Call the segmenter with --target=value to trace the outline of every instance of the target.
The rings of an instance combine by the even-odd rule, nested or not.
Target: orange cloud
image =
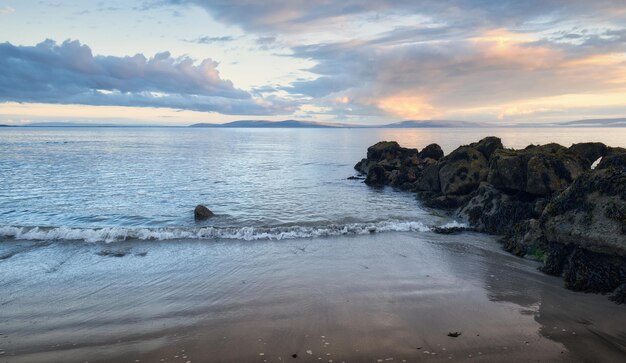
[[[563,57],[561,53],[556,50],[544,46],[532,45],[537,39],[530,34],[522,33],[516,33],[503,29],[497,29],[486,32],[483,36],[469,38],[470,43],[477,47],[481,55],[488,61],[504,61],[509,64],[515,64],[532,69],[552,66],[556,62]]]
[[[400,117],[410,119],[429,119],[441,114],[421,96],[394,95],[394,96],[387,97],[377,100],[376,105],[377,107],[387,113]]]

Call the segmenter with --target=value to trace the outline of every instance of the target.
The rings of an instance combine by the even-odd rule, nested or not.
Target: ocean
[[[318,237],[396,231],[425,232],[433,227],[458,222],[423,208],[413,194],[388,188],[370,188],[360,180],[348,180],[356,174],[353,165],[366,155],[367,147],[381,140],[394,140],[406,147],[422,148],[431,143],[438,143],[446,154],[460,146],[490,135],[501,137],[506,147],[521,148],[531,144],[555,142],[568,146],[575,142],[600,141],[612,146],[626,147],[626,129],[588,128],[510,128],[352,129],[285,129],[173,128],[57,127],[37,128],[0,128],[0,239],[93,242],[114,242],[128,240],[226,239],[257,240]],[[217,215],[200,223],[194,221],[193,210],[197,204],[204,204]]]

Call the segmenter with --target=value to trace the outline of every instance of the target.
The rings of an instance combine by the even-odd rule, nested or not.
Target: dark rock
[[[573,246],[566,246],[561,244],[555,243],[549,243],[547,250],[547,255],[543,266],[539,269],[543,272],[547,274],[557,276],[561,276],[563,272],[565,265],[567,259],[573,249]]]
[[[594,252],[615,255],[626,256],[626,170],[608,168],[591,170],[576,179],[572,185],[562,193],[550,201],[540,218],[544,234],[549,241],[567,245],[571,244]]]
[[[626,258],[617,256],[597,253],[577,247],[575,247],[567,260],[563,273],[566,287],[575,291],[593,292],[602,293],[611,292],[626,281]]]
[[[487,183],[483,183],[462,208],[456,213],[467,219],[470,225],[480,232],[484,232],[492,234],[504,234],[510,231],[515,224],[526,219],[539,217],[535,207],[537,200],[524,195],[511,195],[507,194]]]
[[[623,283],[623,284],[613,291],[613,293],[609,298],[610,300],[619,304],[626,304],[626,283]]]
[[[348,180],[364,180],[365,178],[366,177],[358,176],[351,176],[346,179]]]
[[[444,154],[441,148],[438,144],[430,144],[423,149],[419,152],[418,157],[422,159],[429,158],[436,160],[437,160],[441,159],[444,155]]]
[[[367,159],[374,161],[387,161],[394,160],[411,157],[412,156],[417,157],[418,153],[417,149],[411,149],[400,147],[398,143],[394,141],[382,141],[368,148],[367,153]]]
[[[365,183],[372,186],[384,186],[386,181],[386,171],[384,167],[380,165],[375,165],[374,167],[370,168],[366,178]]]
[[[471,231],[472,229],[465,227],[435,227],[431,229],[434,233],[447,235],[452,234],[457,234],[468,231]]]
[[[588,142],[586,143],[581,143],[573,144],[569,149],[569,151],[577,155],[586,162],[589,168],[593,162],[595,162],[597,159],[606,155],[609,149],[605,144],[597,142]]]
[[[457,337],[458,337],[463,333],[459,332],[449,332],[447,335],[447,336],[456,338]]]
[[[119,250],[111,250],[105,249],[107,250],[103,250],[97,253],[97,255],[107,257],[122,257],[126,256],[128,252],[127,251]]]
[[[544,261],[547,255],[547,242],[541,228],[539,220],[535,219],[525,219],[514,224],[501,241],[505,250],[511,253],[521,257],[527,256],[536,260]]]
[[[550,196],[556,194],[564,189],[577,177],[589,168],[586,162],[567,149],[557,144],[549,144],[540,146],[530,146],[523,150],[500,149],[495,151],[492,156],[489,167],[488,182],[497,188],[510,193],[522,192],[542,196]]]
[[[443,194],[459,195],[468,194],[478,188],[479,184],[487,178],[488,170],[487,160],[482,153],[472,147],[462,146],[451,153],[440,161],[439,175],[440,185],[440,189]]]
[[[478,142],[470,144],[469,146],[477,150],[483,154],[487,160],[491,160],[490,159],[493,153],[497,150],[504,148],[500,138],[491,136],[482,139]]]
[[[420,195],[424,206],[435,209],[445,209],[449,210],[458,208],[464,205],[469,200],[470,196],[468,195],[442,195],[428,196],[429,193],[418,193],[419,197]]]
[[[421,174],[415,184],[415,190],[420,191],[440,192],[439,167],[441,166],[437,163],[428,166],[423,169]]]
[[[194,210],[194,216],[195,220],[205,220],[215,215],[214,214],[214,213],[208,209],[208,208],[203,205],[197,205]]]
[[[606,169],[611,168],[619,170],[626,170],[626,152],[622,153],[617,153],[608,155],[602,158],[596,169]]]

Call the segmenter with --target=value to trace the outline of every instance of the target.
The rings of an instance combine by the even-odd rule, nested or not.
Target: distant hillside
[[[256,120],[240,120],[221,124],[201,123],[190,125],[190,127],[230,128],[432,128],[455,127],[484,127],[485,125],[478,123],[463,121],[439,120],[409,120],[383,125],[364,125],[352,124],[326,123],[311,121],[288,120],[280,121]]]
[[[565,126],[575,126],[580,127],[584,126],[601,127],[626,127],[626,118],[615,118],[613,119],[586,119],[560,123],[560,125]]]
[[[199,123],[190,125],[190,127],[226,128],[334,128],[341,127],[341,125],[309,121],[288,120],[280,121],[256,120],[241,120],[221,124]]]
[[[443,128],[466,127],[486,127],[487,125],[479,123],[464,121],[442,120],[408,120],[394,123],[381,126],[379,127],[388,128]]]
[[[22,125],[24,127],[123,127],[127,125],[124,125],[117,124],[93,123],[69,122],[38,122]]]

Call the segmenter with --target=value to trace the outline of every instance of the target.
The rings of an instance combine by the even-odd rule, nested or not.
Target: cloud
[[[234,41],[238,39],[233,36],[222,36],[214,37],[204,36],[192,41],[199,44],[208,44],[221,43]]]
[[[9,15],[15,12],[15,9],[11,7],[7,6],[3,7],[0,7],[0,16]]]
[[[442,18],[457,24],[481,24],[494,28],[515,26],[529,21],[553,23],[576,16],[586,19],[593,17],[608,20],[614,16],[623,16],[623,0],[528,0],[524,1],[514,0],[351,0],[336,1],[316,0],[267,0],[263,1],[247,0],[153,0],[152,5],[166,4],[181,5],[195,5],[206,9],[216,20],[231,24],[236,24],[249,31],[262,32],[308,32],[321,26],[350,20],[357,16],[371,14],[374,18],[392,14],[419,14],[427,17]]]
[[[294,109],[289,103],[276,99],[272,102],[252,98],[248,92],[235,88],[231,81],[222,79],[217,69],[218,63],[209,58],[198,62],[186,57],[174,57],[168,52],[159,53],[150,58],[140,54],[128,57],[122,57],[93,55],[91,49],[77,41],[66,41],[60,44],[49,39],[34,46],[16,46],[7,42],[0,44],[0,101],[6,101],[42,103],[165,107],[230,114],[260,115],[289,112]]]
[[[413,34],[402,28],[401,34],[385,34],[381,37],[367,40],[306,45],[293,48],[293,57],[313,59],[317,64],[308,70],[318,78],[298,81],[283,89],[291,93],[309,96],[321,105],[329,105],[339,97],[350,98],[349,107],[335,104],[331,106],[336,113],[375,114],[404,118],[423,118],[446,117],[451,114],[479,109],[485,112],[482,116],[494,119],[525,117],[532,114],[528,105],[516,107],[525,100],[541,98],[554,101],[554,97],[567,94],[602,94],[626,89],[626,56],[619,46],[606,53],[603,48],[561,46],[540,40],[536,34],[515,32],[500,28],[460,37],[436,39],[426,42],[410,42]],[[535,109],[542,111],[552,110],[548,101]],[[580,107],[580,103],[571,103],[571,108]],[[560,102],[557,107],[562,110],[565,106]]]

